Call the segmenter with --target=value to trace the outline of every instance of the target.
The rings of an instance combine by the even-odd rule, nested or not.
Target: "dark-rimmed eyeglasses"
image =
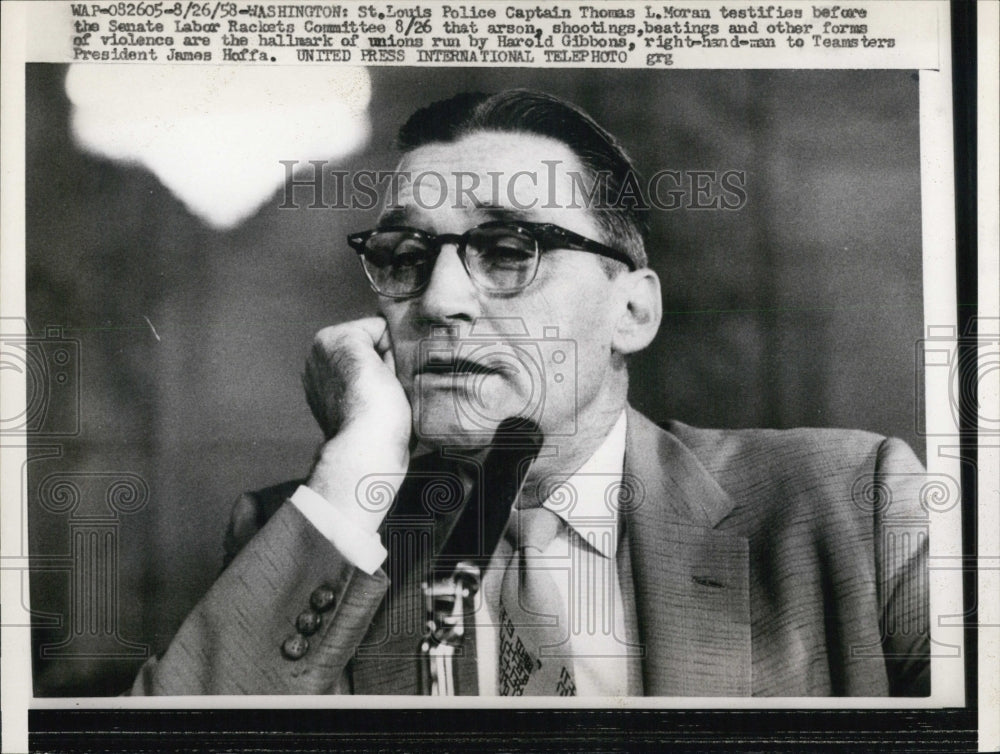
[[[477,288],[488,293],[513,294],[524,290],[535,278],[543,251],[563,249],[593,253],[624,263],[631,271],[637,269],[630,257],[622,252],[553,224],[522,221],[491,221],[479,225],[461,234],[435,234],[405,226],[390,226],[348,235],[348,243],[359,255],[372,288],[380,295],[395,299],[402,299],[420,294],[429,284],[436,260],[444,244],[455,244],[465,270]]]

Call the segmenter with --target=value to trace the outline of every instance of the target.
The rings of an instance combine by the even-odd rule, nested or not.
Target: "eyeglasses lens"
[[[378,290],[386,295],[397,296],[407,295],[417,291],[427,282],[434,262],[431,246],[428,241],[415,233],[404,231],[380,231],[371,235],[366,242],[363,259],[370,278]]]
[[[538,256],[537,242],[527,230],[514,226],[487,226],[473,229],[466,236],[464,262],[469,275],[480,288],[490,291],[503,292],[519,291],[531,283],[537,270]],[[377,231],[367,239],[363,256],[365,267],[374,285],[381,293],[392,296],[404,296],[418,293],[428,283],[438,251],[431,240],[419,233],[402,230]]]
[[[516,227],[493,226],[477,228],[470,232],[466,249],[466,263],[473,279],[484,289],[501,292],[521,290],[533,280],[537,266],[538,252],[536,240],[526,230]]]

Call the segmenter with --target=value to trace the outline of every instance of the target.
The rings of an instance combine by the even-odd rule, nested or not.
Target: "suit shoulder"
[[[802,428],[781,430],[763,429],[720,430],[694,428],[679,422],[671,422],[665,427],[692,452],[703,466],[734,499],[743,500],[761,497],[786,500],[800,498],[850,497],[853,486],[861,479],[871,480],[877,469],[881,454],[888,441],[884,436],[861,430]]]
[[[709,461],[713,465],[737,465],[750,461],[762,461],[766,458],[777,464],[793,464],[800,467],[816,463],[823,465],[832,459],[861,460],[873,457],[887,438],[882,435],[862,430],[825,428],[763,429],[710,429],[693,427],[677,421],[665,423],[664,428],[676,437],[703,461]]]

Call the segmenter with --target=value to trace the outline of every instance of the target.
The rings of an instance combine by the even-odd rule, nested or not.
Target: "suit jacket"
[[[643,648],[630,673],[634,693],[658,696],[928,695],[929,659],[927,548],[928,514],[919,501],[924,471],[905,443],[863,432],[835,430],[704,430],[673,422],[664,430],[629,408],[620,516],[619,572],[626,608],[627,639]],[[427,564],[457,518],[454,507],[435,505],[415,466],[382,528],[390,553],[384,568],[371,576],[350,565],[292,504],[280,504],[295,486],[282,485],[251,497],[255,505],[278,507],[264,527],[236,557],[183,624],[162,658],[146,664],[135,683],[133,694],[420,693],[416,649],[425,626],[420,584]],[[287,659],[280,648],[321,583],[331,587],[336,599],[300,660]]]

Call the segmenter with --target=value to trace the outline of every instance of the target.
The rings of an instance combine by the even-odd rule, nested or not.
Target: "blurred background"
[[[299,209],[283,209],[285,167],[274,158],[262,206],[251,201],[244,220],[214,217],[161,172],[159,177],[132,158],[111,160],[73,133],[66,66],[27,66],[27,316],[33,336],[78,343],[78,430],[61,437],[35,437],[26,470],[31,552],[50,564],[31,572],[36,695],[118,695],[148,654],[161,651],[221,568],[223,536],[231,504],[240,491],[303,476],[321,437],[302,398],[299,374],[311,336],[322,326],[374,312],[375,300],[343,235],[372,226],[377,212],[309,208],[312,195],[297,188]],[[666,314],[658,341],[632,363],[632,404],[657,421],[673,418],[705,427],[849,426],[904,438],[922,458],[913,354],[922,330],[918,83],[915,73],[869,71],[657,71],[383,68],[368,70],[369,99],[350,143],[331,150],[328,168],[390,170],[398,159],[392,148],[395,130],[419,105],[463,91],[525,86],[551,92],[581,106],[621,139],[644,174],[668,170],[745,170],[747,203],[736,212],[688,209],[654,212],[650,258],[663,282]],[[218,192],[245,179],[178,147],[167,162]],[[205,125],[202,146],[224,148],[231,132]],[[245,120],[244,138],[269,139],[251,117]],[[79,499],[69,500],[59,481],[72,480]],[[321,157],[305,151],[279,157],[296,161]],[[261,96],[261,122],[277,105]],[[243,101],[241,118],[256,105]]]

